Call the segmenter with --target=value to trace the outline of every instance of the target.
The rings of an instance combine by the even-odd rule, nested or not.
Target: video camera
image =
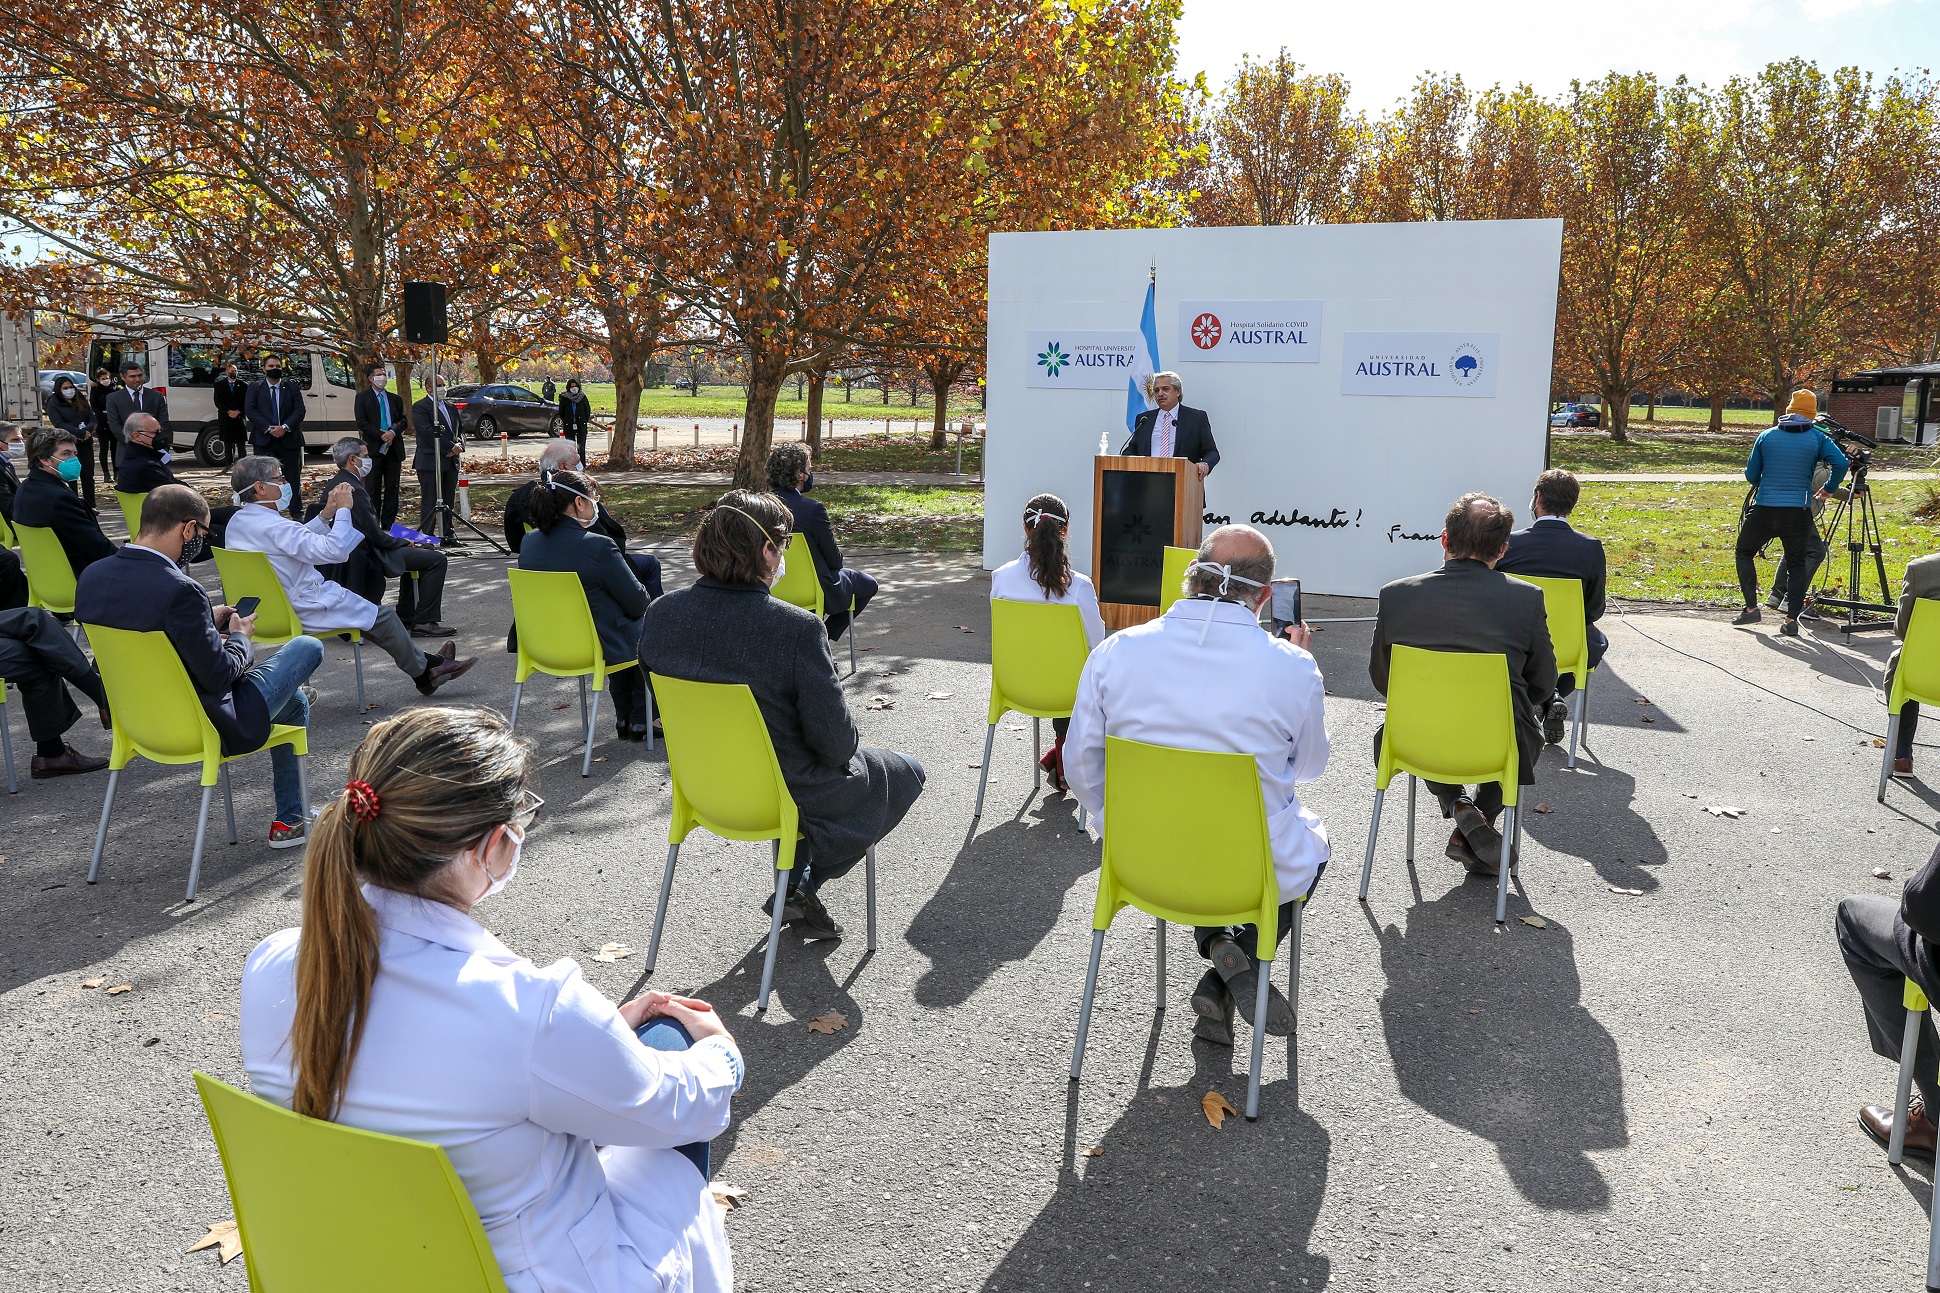
[[[1855,487],[1860,487],[1871,462],[1871,451],[1877,449],[1878,441],[1853,431],[1826,414],[1820,414],[1815,420],[1815,425],[1840,445],[1847,456]]]

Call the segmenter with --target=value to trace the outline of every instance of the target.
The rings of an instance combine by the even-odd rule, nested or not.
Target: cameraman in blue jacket
[[[1745,626],[1760,621],[1755,553],[1774,536],[1781,541],[1786,575],[1785,621],[1780,628],[1781,635],[1796,636],[1809,578],[1808,569],[1817,541],[1811,503],[1839,487],[1849,463],[1834,441],[1814,424],[1817,416],[1816,396],[1808,389],[1793,394],[1787,412],[1757,437],[1744,469],[1745,478],[1757,489],[1752,505],[1746,509],[1736,543],[1735,557],[1745,608],[1732,623]],[[1820,462],[1828,463],[1831,474],[1817,491],[1812,488],[1813,473]]]

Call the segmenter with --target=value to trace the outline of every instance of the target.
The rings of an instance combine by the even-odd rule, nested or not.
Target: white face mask
[[[367,477],[371,469],[371,462],[366,458],[361,458],[358,460],[357,475],[361,478]]]
[[[785,577],[786,569],[785,553],[778,558],[774,573],[773,582],[778,583]]]
[[[482,856],[474,852],[473,861],[484,872],[488,881],[488,888],[474,901],[482,901],[501,893],[518,870],[524,836],[512,832],[508,825],[505,836],[512,841],[512,855],[504,873],[497,877],[493,877]]]
[[[7,441],[6,448],[6,457],[10,460],[16,461],[23,460],[26,455],[26,446],[24,440]]]

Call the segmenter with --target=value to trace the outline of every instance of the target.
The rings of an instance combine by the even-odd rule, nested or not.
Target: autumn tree
[[[1344,218],[1349,211],[1354,170],[1364,154],[1368,128],[1361,116],[1348,110],[1349,82],[1336,73],[1305,73],[1284,48],[1269,62],[1243,60],[1200,126],[1206,157],[1189,172],[1186,204],[1193,223],[1203,225],[1283,225],[1328,223]]]

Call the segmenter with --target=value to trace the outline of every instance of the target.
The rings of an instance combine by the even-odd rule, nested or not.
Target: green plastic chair
[[[87,625],[88,636],[109,698],[113,734],[109,776],[87,883],[96,884],[120,773],[136,755],[164,765],[200,764],[202,791],[185,900],[195,900],[211,797],[218,780],[223,790],[230,844],[239,842],[227,764],[277,746],[289,745],[298,756],[302,802],[308,806],[306,728],[290,725],[273,725],[267,740],[258,749],[228,757],[175,650],[163,632],[139,632]]]
[[[1507,661],[1504,655],[1437,651],[1398,645],[1392,648],[1387,712],[1377,764],[1375,798],[1359,897],[1366,902],[1386,790],[1396,772],[1408,773],[1407,862],[1413,863],[1417,779],[1451,784],[1500,782],[1507,816],[1503,831],[1508,863],[1499,868],[1495,922],[1505,922],[1508,879],[1518,864],[1521,823],[1518,807],[1519,765]]]
[[[18,542],[11,524],[4,515],[0,515],[0,546],[12,548],[18,546]]]
[[[1039,784],[1042,773],[1035,761],[1042,753],[1041,729],[1044,718],[1069,718],[1073,708],[1080,677],[1090,649],[1078,606],[1069,604],[1041,603],[996,599],[991,601],[991,691],[985,747],[973,820],[980,818],[992,755],[996,726],[1005,712],[1015,711],[1032,717],[1034,743],[1033,788]],[[1084,809],[1079,807],[1079,826],[1084,827]]]
[[[307,633],[265,553],[217,546],[212,548],[226,604],[233,606],[243,598],[253,596],[260,599],[252,639],[258,646],[280,645]],[[348,635],[353,647],[359,714],[367,712],[361,650],[364,635],[360,629],[351,628],[325,631],[317,636]]]
[[[776,874],[773,913],[757,1007],[760,1012],[768,1007],[782,922],[787,874],[794,866],[799,830],[799,811],[784,781],[761,711],[747,685],[702,683],[650,673],[650,682],[658,699],[667,745],[673,802],[668,854],[645,969],[650,976],[656,963],[680,846],[697,825],[729,841],[773,841]],[[866,856],[868,951],[876,950],[876,851],[872,845]]]
[[[1906,636],[1899,651],[1888,699],[1888,723],[1877,797],[1882,804],[1890,777],[1903,706],[1910,700],[1929,706],[1940,706],[1940,601],[1923,598],[1914,602]]]
[[[197,1072],[193,1075],[222,1160],[253,1293],[328,1293],[354,1289],[364,1293],[504,1293],[506,1287],[483,1226],[464,1186],[442,1146],[308,1118]]]
[[[1914,1074],[1913,1063],[1921,1025],[1930,1006],[1929,998],[1914,980],[1906,979],[1903,989],[1903,1003],[1907,1011],[1900,1058],[1893,1127],[1888,1146],[1888,1164],[1898,1165],[1903,1162],[1906,1123]],[[1931,1209],[1926,1286],[1929,1290],[1940,1289],[1940,1209]]]
[[[0,677],[0,759],[4,760],[8,794],[18,794],[18,784],[13,762],[7,710],[6,680]]]
[[[1157,1011],[1166,1009],[1165,922],[1191,926],[1257,925],[1256,954],[1262,963],[1253,1018],[1265,1020],[1272,963],[1277,945],[1280,898],[1257,761],[1251,754],[1184,750],[1107,736],[1104,835],[1090,954],[1070,1078],[1079,1081],[1106,932],[1120,908],[1131,905],[1157,919]],[[1245,1118],[1257,1119],[1265,1032],[1254,1028]],[[1289,1000],[1297,1016],[1302,922],[1307,894],[1294,903]]]
[[[1571,673],[1576,681],[1571,702],[1573,712],[1571,737],[1566,767],[1576,768],[1578,745],[1589,748],[1583,735],[1587,718],[1587,691],[1592,672],[1582,583],[1579,579],[1518,575],[1514,577],[1536,585],[1544,594],[1547,626],[1559,673]]]
[[[77,578],[65,550],[51,529],[20,524],[14,526],[20,545],[20,553],[29,589],[29,605],[43,607],[56,615],[73,615]]]
[[[534,672],[577,679],[585,740],[581,777],[589,776],[596,728],[598,703],[609,673],[637,666],[637,659],[610,666],[606,663],[583,584],[576,573],[535,571],[513,568],[508,570],[515,619],[517,658],[510,724],[515,729],[523,686]],[[652,702],[649,698],[649,749],[655,748],[651,732]],[[589,711],[587,695],[589,677],[593,696]]]
[[[138,534],[140,529],[140,513],[148,492],[132,493],[126,492],[116,489],[116,498],[131,538]]]
[[[1168,546],[1164,548],[1162,582],[1159,605],[1159,615],[1165,614],[1174,602],[1180,599],[1187,568],[1197,557],[1196,549]]]
[[[804,536],[797,532],[792,534],[785,554],[786,572],[771,588],[771,594],[793,605],[810,610],[820,619],[826,619],[825,592],[819,577],[813,555]],[[852,675],[858,672],[855,637],[855,622],[852,616],[849,631],[849,648]]]

